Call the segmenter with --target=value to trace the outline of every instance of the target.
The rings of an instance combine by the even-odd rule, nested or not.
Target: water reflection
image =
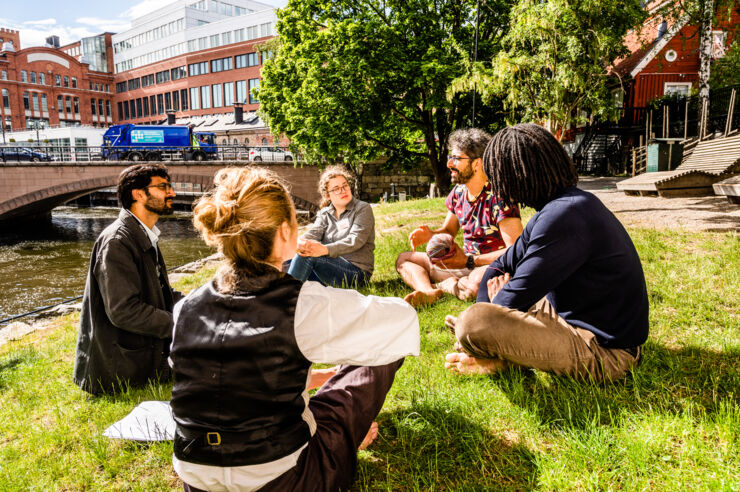
[[[0,269],[3,273],[0,283],[0,320],[83,294],[90,254],[94,242],[102,230],[118,216],[119,208],[80,209],[68,207],[59,207],[53,211],[51,224],[31,223],[26,227],[0,232]],[[212,251],[198,237],[192,226],[190,213],[177,212],[172,216],[161,219],[157,224],[162,233],[160,243],[162,253],[169,268],[211,255]]]

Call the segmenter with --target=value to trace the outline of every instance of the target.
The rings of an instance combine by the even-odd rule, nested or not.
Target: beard
[[[147,200],[144,204],[145,209],[153,213],[160,215],[167,215],[173,213],[173,207],[171,201],[168,203],[169,198],[162,199],[158,199],[153,197],[147,193]]]
[[[457,173],[452,173],[451,178],[451,182],[458,184],[465,184],[473,177],[474,173],[472,166],[469,163],[468,166],[460,169],[456,169]]]

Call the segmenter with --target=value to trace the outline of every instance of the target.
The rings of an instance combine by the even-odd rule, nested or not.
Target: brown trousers
[[[455,334],[464,351],[473,357],[487,359],[500,359],[512,366],[519,366],[547,371],[580,379],[590,379],[598,381],[611,381],[623,378],[640,360],[640,348],[630,350],[605,348],[599,345],[594,334],[587,330],[570,325],[558,315],[546,299],[542,299],[526,313],[489,303],[476,303],[459,316],[455,326]]]
[[[387,393],[390,389],[396,372],[403,363],[402,359],[387,365],[374,367],[344,366],[309,400],[309,406],[317,424],[317,430],[300,456],[296,466],[263,486],[259,491],[336,491],[349,489],[354,479],[357,466],[357,450],[382,407]],[[184,484],[185,492],[200,492],[197,488]]]

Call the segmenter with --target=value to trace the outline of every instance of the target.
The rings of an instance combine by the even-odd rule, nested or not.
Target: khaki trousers
[[[477,358],[502,360],[513,366],[520,366],[552,372],[559,375],[567,375],[580,379],[590,379],[598,381],[612,381],[624,377],[639,361],[641,353],[639,347],[630,351],[623,349],[609,349],[599,345],[594,334],[587,330],[572,326],[562,319],[546,299],[542,299],[526,313],[489,303],[476,303],[459,316],[455,326],[456,337],[466,353]]]

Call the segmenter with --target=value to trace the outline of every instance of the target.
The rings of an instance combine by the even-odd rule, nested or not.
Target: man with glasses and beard
[[[483,169],[481,156],[491,138],[489,134],[477,128],[456,130],[450,136],[449,145],[450,152],[447,166],[450,170],[452,181],[456,184],[446,199],[447,215],[441,227],[432,231],[426,224],[412,231],[409,237],[411,251],[400,253],[396,263],[396,268],[402,278],[414,291],[406,296],[405,300],[414,306],[433,304],[446,293],[456,296],[463,300],[475,299],[479,284],[487,266],[506,251],[518,238],[523,229],[518,208],[505,205],[493,193]],[[433,241],[441,244],[450,243],[461,228],[463,232],[463,250],[454,246],[443,248],[446,254],[434,255],[427,247],[427,253],[415,251],[417,247]],[[434,235],[450,235],[439,237],[433,240]]]
[[[161,215],[171,214],[175,194],[166,168],[159,164],[140,164],[125,169],[119,176],[117,193],[122,209],[117,219],[102,232],[93,247],[83,300],[74,371],[74,380],[83,390],[95,394],[125,390],[129,386],[142,386],[151,380],[164,381],[172,377],[167,362],[173,327],[172,309],[174,305],[183,295],[170,287],[165,263],[157,244],[159,231],[155,224]]]

